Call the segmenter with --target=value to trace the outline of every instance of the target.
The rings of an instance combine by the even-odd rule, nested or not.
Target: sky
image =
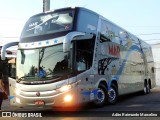
[[[65,7],[71,7],[75,6],[84,7],[96,12],[123,28],[129,32],[135,35],[136,35],[140,38],[151,44],[158,43],[160,43],[160,9],[159,4],[160,6],[160,0],[50,0],[50,10],[52,10]],[[1,44],[12,41],[18,41],[23,27],[26,21],[33,15],[43,12],[43,0],[1,0],[0,7],[0,44]]]

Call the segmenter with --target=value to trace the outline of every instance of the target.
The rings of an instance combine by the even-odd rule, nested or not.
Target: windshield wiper
[[[27,78],[34,78],[32,77],[36,78],[33,76],[23,76],[21,77],[17,79],[16,78],[16,82],[20,83],[18,82],[23,81],[24,81],[26,77]]]
[[[55,79],[61,77],[60,75],[49,75],[45,77],[48,79]]]
[[[19,79],[16,79],[16,82],[19,83],[20,83],[20,82],[25,80],[25,78],[30,78],[34,76],[22,76],[24,77],[20,77]],[[54,75],[50,76],[46,76],[46,79],[54,79],[62,77],[57,75],[52,76]],[[37,80],[41,80],[43,78],[38,77],[40,78],[37,78]],[[45,79],[44,77],[43,79]]]
[[[21,77],[17,79],[16,80],[17,83],[19,83],[19,82],[24,80],[26,76],[22,76],[24,77]]]

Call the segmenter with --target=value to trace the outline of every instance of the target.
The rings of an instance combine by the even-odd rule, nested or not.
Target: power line
[[[149,35],[160,34],[160,33],[149,33],[147,34],[138,34],[135,36],[147,35]]]
[[[152,46],[159,45],[160,45],[160,43],[151,43]]]
[[[160,38],[158,39],[148,39],[144,41],[156,41],[160,40]]]
[[[12,37],[14,36],[10,37],[4,36],[0,36],[0,38],[20,38],[18,37],[14,37],[16,36]]]
[[[127,27],[140,28],[160,28],[160,26],[159,25],[155,26],[136,26],[126,25],[128,26],[124,25],[122,26]]]

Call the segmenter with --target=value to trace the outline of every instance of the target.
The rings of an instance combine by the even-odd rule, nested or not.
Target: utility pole
[[[43,0],[43,12],[49,11],[50,9],[50,0]]]

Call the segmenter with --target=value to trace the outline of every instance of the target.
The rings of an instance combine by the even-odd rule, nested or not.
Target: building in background
[[[156,72],[155,77],[156,81],[156,85],[160,85],[160,53],[159,55],[160,51],[160,43],[156,43],[158,44],[152,44],[152,48],[153,56],[155,64],[155,74]]]

